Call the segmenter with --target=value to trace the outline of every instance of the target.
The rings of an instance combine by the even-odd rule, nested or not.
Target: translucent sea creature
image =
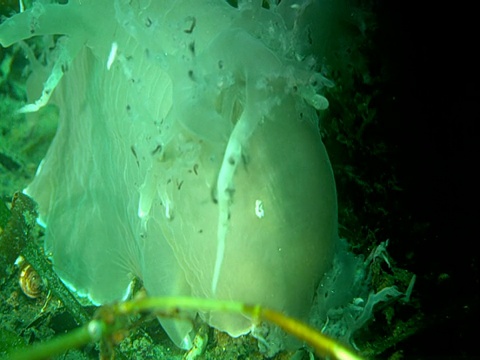
[[[37,36],[49,36],[57,45],[43,48],[47,68],[42,70],[31,49],[24,46],[33,68],[29,79],[30,101],[20,112],[34,112],[49,102],[58,105],[60,116],[57,134],[31,185],[25,191],[39,203],[40,220],[46,227],[45,253],[50,256],[56,272],[73,291],[99,305],[128,298],[134,278],[140,279],[151,296],[171,295],[230,300],[263,305],[299,318],[306,318],[312,305],[315,291],[322,277],[332,265],[337,242],[337,210],[335,184],[329,159],[319,134],[317,111],[329,106],[320,91],[330,83],[315,71],[315,60],[308,51],[317,34],[303,15],[317,10],[316,1],[271,1],[266,8],[261,0],[239,1],[236,7],[223,0],[186,1],[178,0],[71,0],[66,4],[40,2],[0,24],[0,42],[4,47]],[[198,314],[210,325],[237,337],[252,330],[253,323],[247,316],[210,311]],[[192,347],[192,322],[162,318],[161,323],[174,342],[183,349]]]

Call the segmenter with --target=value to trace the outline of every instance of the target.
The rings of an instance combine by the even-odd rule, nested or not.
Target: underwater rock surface
[[[308,315],[319,280],[331,265],[337,236],[337,212],[335,186],[330,163],[318,131],[317,111],[328,107],[328,102],[318,93],[324,85],[322,76],[313,70],[315,62],[308,54],[308,26],[301,22],[301,15],[310,9],[310,2],[283,1],[264,9],[261,1],[245,1],[234,7],[223,1],[171,1],[81,0],[62,5],[40,3],[0,24],[0,43],[4,46],[38,35],[63,35],[41,57],[47,68],[30,53],[32,72],[29,81],[32,102],[21,111],[33,112],[50,101],[59,106],[60,120],[57,134],[33,182],[25,191],[38,202],[41,220],[46,226],[46,249],[60,278],[79,294],[99,305],[127,298],[134,278],[141,279],[149,295],[185,295],[257,303],[303,318]],[[204,312],[201,316],[211,325],[236,337],[250,331],[253,323],[243,316]],[[160,320],[175,344],[186,349],[191,346],[191,322]]]

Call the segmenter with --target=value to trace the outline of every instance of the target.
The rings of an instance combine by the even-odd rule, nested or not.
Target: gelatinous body
[[[32,94],[32,103],[22,111],[34,111],[50,100],[60,108],[59,130],[33,182],[26,190],[39,204],[41,219],[46,225],[46,253],[50,255],[56,271],[70,287],[99,305],[127,298],[133,278],[140,278],[150,295],[187,295],[259,303],[301,318],[307,315],[318,283],[331,264],[336,238],[336,192],[330,164],[318,130],[317,111],[329,103],[317,92],[321,86],[307,53],[307,28],[297,21],[309,3],[295,4],[289,0],[263,9],[261,1],[244,1],[234,8],[224,1],[171,1],[81,0],[62,5],[37,5],[0,25],[0,41],[4,46],[35,35],[62,35],[52,53],[49,76],[41,78],[41,72],[32,73],[30,83],[43,84],[43,93]],[[243,316],[218,313],[200,314],[211,325],[236,337],[251,330],[252,322]],[[176,345],[189,348],[191,323],[162,319],[162,323]]]

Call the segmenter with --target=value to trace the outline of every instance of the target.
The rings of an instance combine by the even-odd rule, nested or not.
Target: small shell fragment
[[[34,299],[39,297],[42,293],[43,283],[41,278],[35,269],[21,256],[19,256],[15,263],[20,269],[19,279],[19,283],[20,287],[25,295],[30,298]]]

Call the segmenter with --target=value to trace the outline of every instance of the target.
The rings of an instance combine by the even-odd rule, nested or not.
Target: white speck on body
[[[112,65],[115,60],[117,54],[118,46],[117,42],[112,42],[110,53],[108,57],[107,64],[107,70],[111,70],[110,69]]]
[[[260,219],[264,217],[264,211],[263,202],[260,200],[256,200],[255,203],[255,212],[256,216]]]

